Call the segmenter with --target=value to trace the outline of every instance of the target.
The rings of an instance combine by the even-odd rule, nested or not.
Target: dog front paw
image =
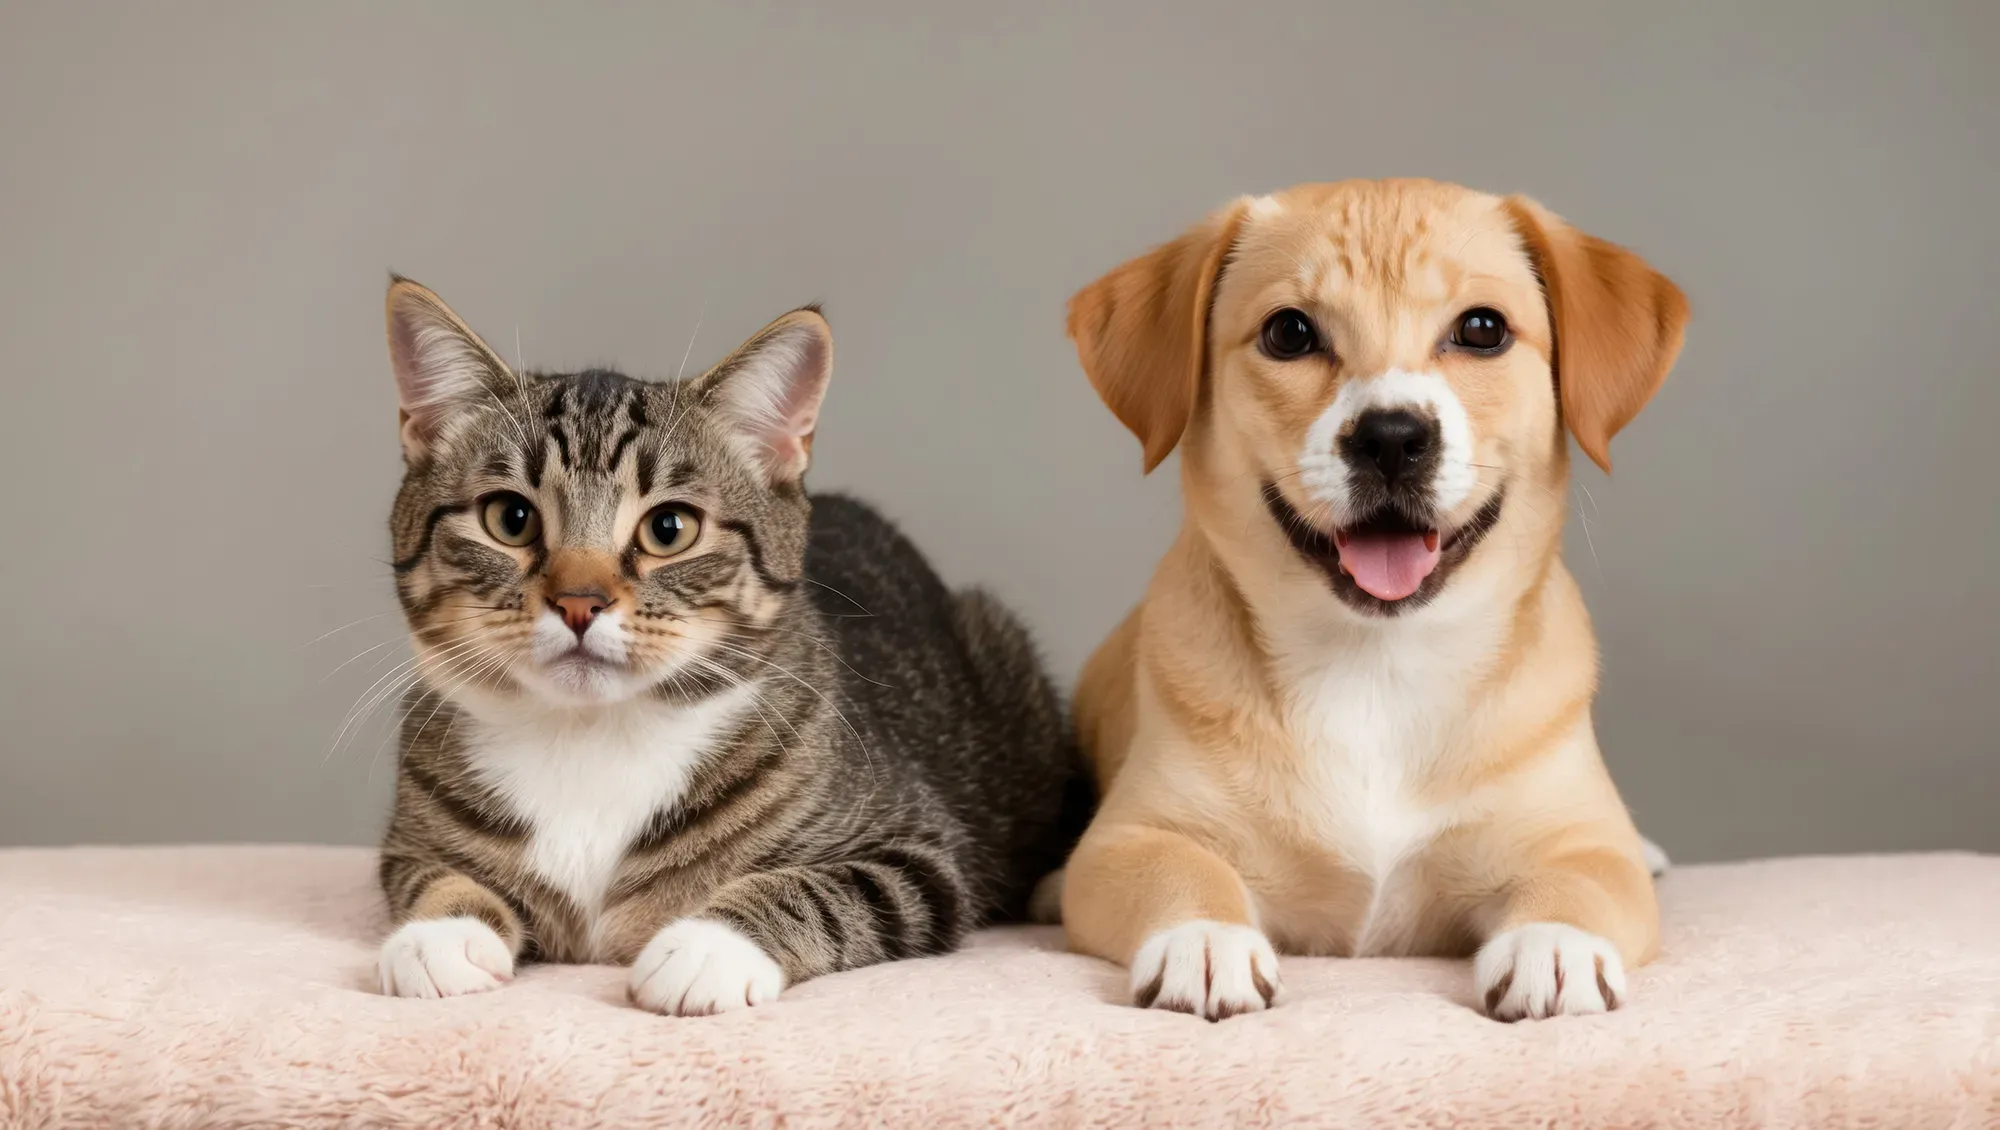
[[[784,975],[779,966],[752,940],[726,923],[689,917],[666,925],[645,947],[633,964],[629,986],[630,999],[641,1008],[672,1016],[701,1016],[750,1007],[775,999],[783,989]]]
[[[489,924],[472,916],[410,921],[385,940],[377,964],[383,994],[408,997],[440,998],[490,990],[513,978],[513,956],[505,943]]]
[[[1626,979],[1618,949],[1606,939],[1572,926],[1558,923],[1529,923],[1496,935],[1481,948],[1474,961],[1475,984],[1487,1015],[1503,1021],[1601,1013],[1621,1006],[1626,995]]]
[[[1156,933],[1141,946],[1131,965],[1131,985],[1136,1006],[1187,1012],[1215,1022],[1241,1013],[1261,1011],[1275,1005],[1280,989],[1277,958],[1268,940],[1254,927],[1197,919]]]

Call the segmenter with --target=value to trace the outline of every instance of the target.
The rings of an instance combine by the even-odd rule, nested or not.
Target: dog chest
[[[1315,704],[1313,724],[1298,735],[1307,761],[1306,777],[1312,794],[1306,807],[1317,817],[1316,837],[1356,869],[1376,880],[1388,876],[1411,851],[1430,839],[1438,829],[1438,813],[1416,799],[1416,776],[1434,757],[1435,724],[1417,704],[1400,703],[1364,688],[1349,687],[1328,692]]]
[[[1291,728],[1300,760],[1301,795],[1294,801],[1307,839],[1321,856],[1306,872],[1331,869],[1347,878],[1340,886],[1348,897],[1307,899],[1311,905],[1287,905],[1285,892],[1270,892],[1276,917],[1291,921],[1302,934],[1327,940],[1330,948],[1356,954],[1407,952],[1419,944],[1412,934],[1428,899],[1413,864],[1454,819],[1454,806],[1422,798],[1422,781],[1438,760],[1463,699],[1462,682],[1451,664],[1431,663],[1423,650],[1382,648],[1349,652],[1298,683]]]

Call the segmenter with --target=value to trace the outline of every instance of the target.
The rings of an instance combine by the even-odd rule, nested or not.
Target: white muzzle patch
[[[529,681],[561,701],[603,702],[621,700],[636,692],[640,685],[623,667],[628,658],[629,638],[622,612],[610,609],[598,615],[579,640],[559,615],[545,608],[536,619],[530,645],[533,664]]]
[[[1437,513],[1448,513],[1468,498],[1478,479],[1473,465],[1471,426],[1463,406],[1441,373],[1391,369],[1380,374],[1345,381],[1334,399],[1309,428],[1298,461],[1303,486],[1314,500],[1328,507],[1335,526],[1347,526],[1368,516],[1352,512],[1349,466],[1339,450],[1339,439],[1365,411],[1403,408],[1434,420],[1441,454],[1428,488]]]

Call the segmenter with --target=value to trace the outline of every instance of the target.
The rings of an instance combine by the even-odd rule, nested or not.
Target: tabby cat
[[[514,372],[428,289],[397,278],[387,294],[389,342],[400,400],[405,477],[391,517],[396,581],[422,675],[406,698],[394,812],[381,852],[380,877],[396,925],[378,960],[384,993],[435,998],[495,988],[524,960],[631,963],[630,999],[662,1014],[701,1015],[768,1002],[787,985],[828,972],[948,950],[982,921],[1022,914],[1033,882],[1059,864],[1087,816],[1088,793],[1058,699],[1020,625],[986,594],[949,592],[912,545],[878,514],[848,498],[808,495],[801,483],[833,358],[829,326],[812,307],[783,315],[698,379],[652,383],[601,370],[558,375]]]

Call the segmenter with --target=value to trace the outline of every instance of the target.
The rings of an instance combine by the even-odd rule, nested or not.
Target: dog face
[[[1099,394],[1145,445],[1148,470],[1184,441],[1191,484],[1255,483],[1270,517],[1346,606],[1367,615],[1392,615],[1432,600],[1515,503],[1549,510],[1568,469],[1564,425],[1591,458],[1608,468],[1608,442],[1658,388],[1680,347],[1687,305],[1676,287],[1629,252],[1579,233],[1534,203],[1421,180],[1310,185],[1233,204],[1177,240],[1112,272],[1071,300],[1070,331]]]

